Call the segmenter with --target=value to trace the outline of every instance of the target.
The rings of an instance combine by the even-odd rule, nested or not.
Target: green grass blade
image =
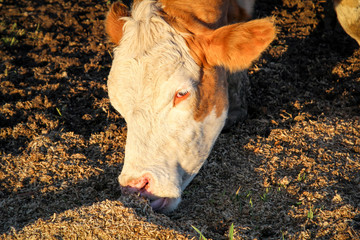
[[[233,240],[234,236],[234,224],[232,223],[229,230],[229,240]]]
[[[204,237],[200,230],[195,227],[196,226],[191,225],[194,229],[200,236],[199,235],[199,240],[207,240],[207,238],[205,238],[205,235]]]

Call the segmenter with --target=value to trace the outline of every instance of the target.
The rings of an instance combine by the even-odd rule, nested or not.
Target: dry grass
[[[5,239],[188,239],[186,235],[180,233],[172,229],[173,226],[169,225],[170,220],[165,216],[155,215],[145,201],[140,201],[137,199],[136,203],[131,202],[131,198],[122,199],[123,204],[118,201],[113,201],[107,200],[88,206],[65,211],[59,214],[54,214],[47,220],[39,219],[32,224],[23,228],[22,230],[17,232],[13,230]],[[124,204],[135,207],[137,211],[133,209],[125,207]],[[161,227],[165,225],[168,227]]]

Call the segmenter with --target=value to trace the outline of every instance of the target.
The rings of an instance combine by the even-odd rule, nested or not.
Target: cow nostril
[[[144,192],[144,191],[148,190],[149,186],[149,181],[147,181],[144,186],[140,189],[140,192]]]
[[[146,194],[144,195],[150,194],[151,176],[148,174],[146,174],[136,179],[132,179],[132,180],[126,182],[126,184],[121,184],[124,193],[139,193],[142,195]]]

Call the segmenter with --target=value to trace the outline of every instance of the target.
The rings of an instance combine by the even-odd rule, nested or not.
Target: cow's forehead
[[[193,59],[179,52],[174,53],[164,48],[163,52],[151,50],[145,54],[135,58],[127,56],[124,53],[121,49],[117,49],[115,53],[115,58],[113,62],[113,67],[114,69],[122,79],[122,81],[127,81],[131,84],[139,86],[157,86],[162,83],[169,84],[188,84],[194,82],[199,81],[199,74],[200,68],[194,63]],[[169,44],[168,48],[176,49],[176,46],[171,46]],[[118,48],[123,47],[121,44]]]
[[[152,6],[155,4],[140,4],[132,11],[132,17],[125,18],[126,20],[122,39],[119,45],[114,49],[114,59],[109,78],[110,82],[117,82],[117,90],[123,92],[122,98],[130,98],[136,101],[146,98],[149,99],[159,98],[159,95],[165,102],[173,98],[174,92],[180,89],[193,87],[198,84],[200,73],[200,68],[195,62],[183,37],[178,34],[159,14],[158,10]],[[143,17],[144,13],[147,17]]]
[[[115,54],[119,56],[118,58],[125,59],[134,59],[143,65],[149,68],[144,70],[155,69],[165,71],[168,69],[174,70],[180,66],[191,71],[198,73],[198,67],[190,55],[189,49],[183,37],[176,32],[174,28],[169,25],[160,15],[161,8],[160,4],[149,2],[150,3],[139,4],[133,9],[131,17],[125,17],[126,22],[124,26],[123,36],[119,45],[115,50]]]

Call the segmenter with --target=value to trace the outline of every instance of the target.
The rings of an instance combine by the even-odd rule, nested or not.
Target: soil
[[[126,128],[125,120],[111,107],[108,99],[106,82],[111,64],[113,45],[109,43],[104,31],[103,21],[111,1],[77,0],[41,0],[37,1],[13,0],[0,0],[0,157],[0,239],[197,239],[199,235],[194,226],[208,239],[228,239],[232,223],[234,227],[234,239],[360,239],[360,47],[340,28],[330,1],[320,0],[257,0],[255,18],[275,15],[279,35],[266,52],[248,71],[251,85],[248,119],[220,135],[207,162],[183,194],[183,201],[175,212],[167,216],[152,211],[146,200],[133,196],[122,196],[117,181],[123,163]]]

